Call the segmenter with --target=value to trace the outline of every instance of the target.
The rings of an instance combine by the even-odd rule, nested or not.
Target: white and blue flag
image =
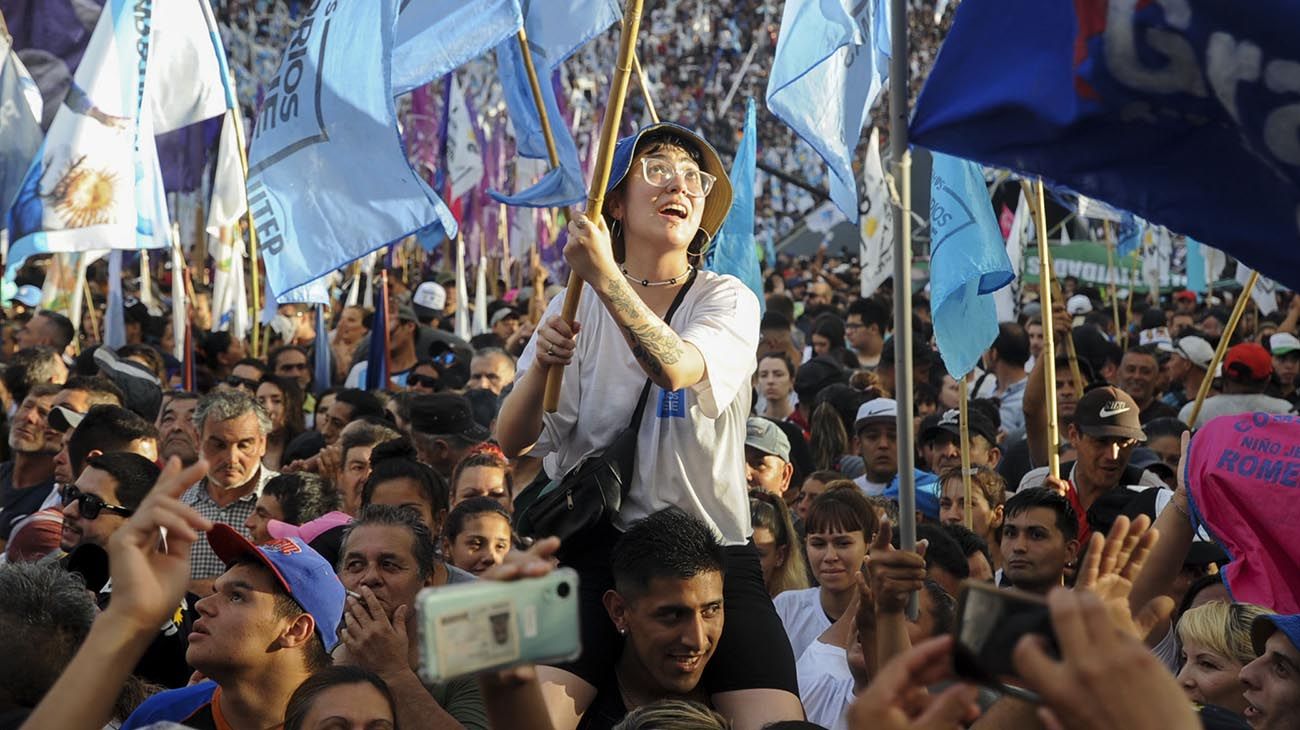
[[[278,74],[268,86],[251,143],[248,197],[271,287],[278,297],[416,231],[438,227],[443,237],[456,235],[458,224],[448,208],[408,164],[397,128],[390,67],[398,0],[339,0],[317,4],[288,41]]]
[[[993,293],[1011,283],[1015,275],[992,206],[979,164],[935,152],[933,156],[931,199],[931,293],[934,333],[940,354],[949,373],[956,379],[971,371],[998,334],[998,318]]]
[[[763,281],[755,238],[755,190],[757,135],[755,102],[751,97],[747,102],[743,135],[734,159],[730,175],[733,188],[733,201],[729,212],[706,257],[705,268],[716,272],[735,276],[754,292],[762,309],[764,305]]]
[[[767,107],[815,150],[828,166],[830,198],[847,218],[856,223],[859,218],[859,202],[852,162],[868,113],[887,78],[890,50],[888,3],[881,0],[786,0],[767,91]]]

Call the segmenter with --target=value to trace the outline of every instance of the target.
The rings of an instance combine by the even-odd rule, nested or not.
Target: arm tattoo
[[[620,279],[609,278],[607,282],[608,290],[606,295],[616,312],[626,317],[643,320],[635,324],[624,325],[634,355],[646,368],[651,375],[662,375],[664,366],[672,366],[681,360],[683,353],[680,340],[667,324],[659,320],[651,314],[648,319],[643,309],[644,305],[627,284]]]
[[[607,283],[608,291],[607,295],[611,303],[616,310],[626,316],[635,316],[640,314],[638,305],[642,304],[627,284],[620,279],[608,278]]]

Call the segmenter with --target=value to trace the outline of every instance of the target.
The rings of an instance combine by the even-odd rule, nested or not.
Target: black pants
[[[776,613],[762,577],[758,553],[751,544],[725,547],[724,602],[725,622],[719,643],[704,672],[702,684],[708,694],[749,689],[779,689],[798,695],[795,659],[782,623]],[[623,646],[623,639],[617,632],[602,602],[603,594],[615,586],[609,557],[620,533],[608,524],[590,538],[585,549],[570,556],[567,565],[579,573],[580,617],[582,654],[576,662],[558,667],[578,676],[593,686],[602,686],[613,671]]]

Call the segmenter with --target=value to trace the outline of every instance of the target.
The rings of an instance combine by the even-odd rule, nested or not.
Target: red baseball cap
[[[1273,372],[1272,357],[1268,351],[1260,344],[1248,342],[1233,346],[1227,352],[1223,362],[1223,369],[1224,375],[1235,380],[1260,381],[1269,378]]]
[[[1189,290],[1182,290],[1177,292],[1172,297],[1177,300],[1181,300],[1196,301],[1197,294]]]

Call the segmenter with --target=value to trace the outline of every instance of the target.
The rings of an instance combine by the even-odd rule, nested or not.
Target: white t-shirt
[[[745,469],[744,439],[751,400],[750,380],[755,371],[760,319],[758,300],[737,278],[701,270],[673,318],[673,330],[702,353],[706,368],[703,381],[670,395],[652,385],[638,435],[636,463],[630,491],[619,512],[620,527],[673,505],[711,525],[728,545],[745,544],[751,532]],[[531,456],[541,456],[547,474],[557,479],[590,454],[604,448],[629,424],[646,377],[618,326],[592,288],[585,284],[576,318],[581,326],[574,359],[566,369],[558,411],[543,415],[543,429]],[[518,360],[518,378],[535,362],[537,338],[535,334]],[[544,317],[561,313],[563,296],[554,297]]]
[[[816,641],[832,624],[821,605],[820,598],[820,588],[814,587],[806,589],[782,592],[773,599],[773,603],[786,631],[795,657],[801,657],[806,649]]]
[[[796,666],[800,698],[806,712],[807,720],[830,730],[848,730],[846,712],[853,700],[854,680],[849,668],[845,649],[816,640],[799,656]]]
[[[852,480],[860,488],[865,496],[872,497],[882,495],[888,487],[890,482],[880,483],[869,481],[866,475],[864,474]]]

